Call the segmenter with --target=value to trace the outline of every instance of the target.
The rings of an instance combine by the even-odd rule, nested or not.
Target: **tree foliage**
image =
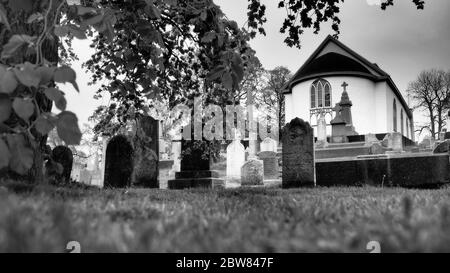
[[[279,32],[286,34],[285,43],[291,47],[301,47],[301,42],[300,38],[306,29],[313,29],[315,34],[319,32],[321,28],[321,24],[326,22],[331,21],[331,26],[335,33],[336,38],[340,32],[339,26],[341,22],[339,17],[340,5],[345,0],[278,0],[278,7],[286,10],[286,16]],[[251,36],[253,37],[258,33],[265,35],[264,25],[267,21],[266,14],[266,6],[261,4],[261,0],[249,0],[248,11],[248,25],[251,30]],[[386,0],[381,3],[381,9],[385,10],[389,6],[394,5],[394,0]],[[423,9],[425,2],[422,0],[412,0],[418,9]]]

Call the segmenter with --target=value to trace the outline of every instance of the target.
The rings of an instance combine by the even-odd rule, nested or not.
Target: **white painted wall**
[[[322,78],[329,82],[332,88],[332,106],[339,102],[343,91],[342,84],[344,81],[348,83],[347,91],[353,104],[352,109],[353,126],[358,134],[379,133],[393,132],[393,100],[395,95],[386,82],[380,82],[376,83],[370,80],[364,78],[349,76],[331,76]],[[296,117],[303,119],[315,125],[317,121],[310,119],[310,89],[311,85],[315,79],[299,83],[293,87],[291,94],[286,94],[286,123]],[[397,97],[397,108],[398,130],[400,133],[400,112],[403,107]],[[407,116],[404,108],[404,135],[408,136],[406,129]],[[331,127],[327,128],[327,134],[331,136]],[[327,117],[327,124],[331,120]]]

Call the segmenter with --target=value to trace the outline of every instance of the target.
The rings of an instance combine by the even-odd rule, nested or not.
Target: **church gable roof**
[[[369,61],[348,47],[338,40],[329,35],[319,46],[300,68],[289,81],[285,88],[284,93],[291,93],[293,86],[300,82],[319,77],[341,75],[355,76],[367,78],[373,81],[386,81],[394,92],[405,109],[408,117],[412,118],[412,112],[398,89],[388,73],[383,70],[376,64]]]

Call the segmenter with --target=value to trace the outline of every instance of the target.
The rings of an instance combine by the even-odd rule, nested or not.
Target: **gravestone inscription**
[[[288,188],[308,186],[315,186],[314,140],[313,135],[313,130],[308,122],[306,122],[298,118],[295,118],[283,128],[282,135],[282,143],[283,147],[282,158],[283,165],[282,172],[282,184],[283,188]]]

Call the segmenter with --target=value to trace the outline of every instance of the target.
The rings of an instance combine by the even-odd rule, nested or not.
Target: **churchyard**
[[[266,13],[266,0],[232,1],[206,0],[137,1],[12,0],[0,2],[0,26],[2,39],[0,68],[0,252],[389,252],[419,252],[450,251],[450,93],[450,71],[430,67],[429,59],[434,67],[448,65],[446,50],[432,58],[411,46],[399,50],[400,45],[411,45],[411,30],[399,29],[390,34],[377,23],[377,35],[348,31],[340,36],[340,1],[280,1],[272,8],[285,10],[278,28],[286,46],[308,49],[299,53],[275,47],[274,37],[264,41],[265,51],[256,46],[267,33],[264,26],[273,12]],[[301,38],[306,29],[318,34],[325,21],[332,27],[320,44]],[[448,43],[420,34],[427,52],[434,52],[431,45]],[[226,15],[221,6],[235,9],[233,17],[244,11],[244,22],[238,22]],[[344,41],[372,57],[370,61],[346,45]],[[424,10],[424,1],[412,1],[416,9]],[[393,1],[377,2],[384,11]],[[390,29],[398,25],[380,17]],[[398,83],[382,67],[392,69]],[[436,29],[421,21],[424,31]],[[358,28],[365,20],[347,15],[358,22]],[[299,68],[292,74],[287,66]]]
[[[314,141],[313,130],[308,123],[296,118],[283,128],[281,146],[273,140],[255,141],[247,150],[238,137],[225,147],[221,147],[222,159],[215,162],[204,155],[202,141],[181,141],[168,150],[180,152],[178,160],[172,156],[160,155],[159,146],[168,145],[160,140],[158,122],[150,117],[138,122],[129,135],[118,135],[108,140],[102,162],[105,162],[102,187],[77,182],[64,185],[33,185],[6,180],[2,181],[0,190],[2,211],[0,215],[0,251],[11,252],[70,252],[69,242],[76,242],[83,252],[355,252],[369,253],[373,250],[370,244],[380,245],[383,252],[449,251],[450,239],[450,192],[447,183],[449,167],[448,141],[442,141],[432,150],[415,152],[393,151],[398,142],[395,134],[388,135],[383,141],[376,141],[377,136],[364,136],[383,148],[364,156],[324,159],[315,159],[317,145],[323,145]],[[56,180],[67,179],[71,159],[70,150],[56,147],[52,158],[63,167]],[[259,145],[257,156],[253,158],[248,154]],[[405,172],[412,172],[415,177],[405,176]],[[188,148],[190,153],[181,155]]]
[[[400,188],[350,187],[284,190],[277,188],[206,190],[201,189],[178,191],[147,189],[119,189],[111,190],[71,188],[37,187],[33,189],[10,185],[1,188],[0,203],[3,209],[0,213],[0,252],[64,252],[69,241],[80,242],[81,252],[347,252],[370,253],[366,245],[372,241],[380,242],[382,252],[449,251],[450,241],[450,193],[449,189],[429,190],[412,190]]]

